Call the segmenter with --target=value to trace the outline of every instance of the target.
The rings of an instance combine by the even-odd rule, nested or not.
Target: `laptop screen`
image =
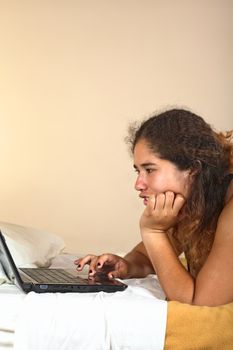
[[[3,235],[0,230],[0,263],[5,274],[8,279],[8,281],[14,283],[18,282],[20,285],[22,282],[22,280],[17,269],[9,251],[9,250],[5,242],[5,239]]]

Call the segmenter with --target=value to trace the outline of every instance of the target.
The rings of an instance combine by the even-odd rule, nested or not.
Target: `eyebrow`
[[[147,162],[149,163],[142,163],[140,166],[144,168],[150,166],[156,166],[156,164],[154,163]],[[138,168],[134,163],[133,167],[136,169]]]

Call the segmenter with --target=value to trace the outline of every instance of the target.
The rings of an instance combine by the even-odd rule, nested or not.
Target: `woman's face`
[[[160,158],[149,148],[144,139],[139,140],[134,149],[134,168],[138,174],[137,179],[135,185],[135,189],[140,192],[139,196],[144,199],[144,203],[146,206],[148,196],[166,192],[167,191],[171,191],[176,194],[180,194],[187,198],[189,188],[190,178],[190,170],[179,170],[174,163]]]

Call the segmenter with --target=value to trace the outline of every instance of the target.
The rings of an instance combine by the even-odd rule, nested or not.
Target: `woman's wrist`
[[[148,230],[141,232],[142,240],[146,248],[146,249],[153,247],[154,250],[155,246],[157,248],[160,246],[167,245],[167,243],[169,240],[167,233],[167,231],[163,230]]]
[[[133,256],[132,253],[127,254],[124,258],[127,262],[128,268],[127,273],[127,277],[125,278],[141,278],[146,276],[150,273],[154,272],[152,267],[149,262],[150,260],[138,252],[134,252]]]
[[[149,235],[162,235],[160,234],[164,235],[168,232],[167,231],[163,229],[155,229],[143,228],[145,229],[141,229],[141,234],[142,236]]]

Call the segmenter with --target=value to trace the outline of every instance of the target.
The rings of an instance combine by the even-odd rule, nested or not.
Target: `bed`
[[[175,302],[165,302],[165,296],[155,275],[150,275],[142,279],[123,280],[128,286],[125,292],[109,293],[46,293],[42,295],[32,292],[26,295],[15,286],[7,283],[4,273],[0,270],[0,350],[14,349],[19,350],[45,350],[49,349],[66,350],[72,349],[99,350],[143,350],[162,349],[169,350],[222,349],[227,350],[233,349],[233,303],[219,307],[201,307],[188,305]],[[76,256],[64,252],[65,244],[58,236],[49,233],[6,223],[0,223],[0,227],[7,237],[7,242],[19,266],[36,266],[73,268],[73,261]]]
[[[101,292],[97,293],[49,293],[39,294],[32,292],[25,294],[15,286],[8,283],[4,271],[0,271],[0,330],[0,350],[12,348],[16,350],[79,349],[91,350],[118,349],[163,349],[166,328],[167,306],[164,294],[155,276],[151,275],[143,279],[124,280],[128,287],[124,292],[108,293]],[[7,223],[0,223],[1,230],[4,234],[8,246],[18,266],[60,267],[70,269],[74,268],[73,260],[78,256],[64,253],[65,244],[59,237],[50,233]]]
[[[162,290],[154,276],[149,276],[145,279],[136,279],[129,281],[127,291],[114,293],[85,293],[81,294],[75,293],[47,293],[42,295],[32,292],[26,295],[13,285],[5,284],[0,287],[1,312],[0,321],[0,349],[8,349],[14,345],[14,349],[32,350],[41,349],[102,349],[143,349],[145,344],[147,349],[163,349],[166,320],[166,304]],[[74,256],[65,254],[54,259],[51,267],[70,267]]]

